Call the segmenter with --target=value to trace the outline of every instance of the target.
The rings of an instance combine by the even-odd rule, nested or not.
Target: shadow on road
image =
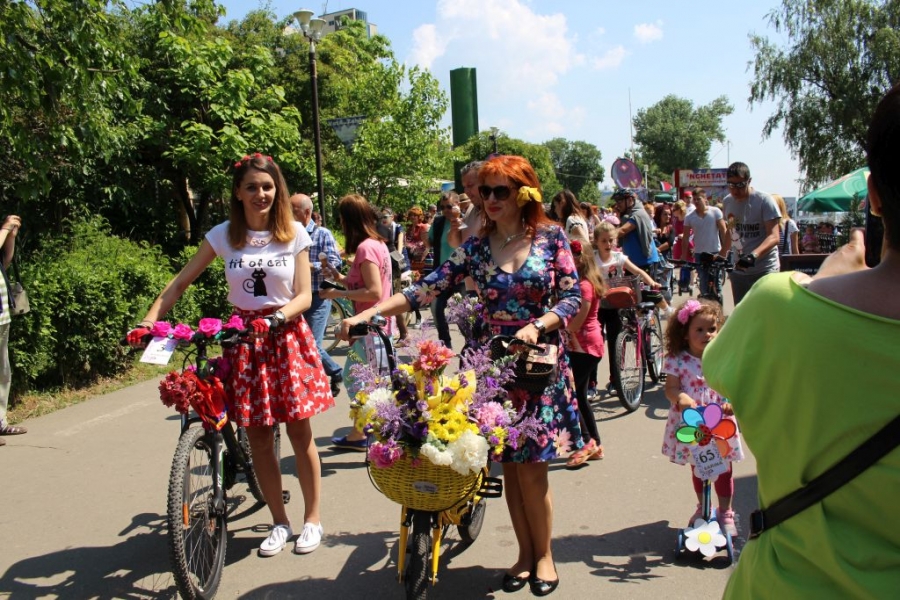
[[[135,515],[132,521],[119,535],[126,538],[120,543],[106,547],[73,547],[23,560],[12,565],[0,578],[0,594],[10,600],[43,597],[78,600],[88,597],[106,599],[175,598],[174,583],[169,572],[168,555],[164,516],[150,513]],[[136,529],[142,533],[133,534]]]

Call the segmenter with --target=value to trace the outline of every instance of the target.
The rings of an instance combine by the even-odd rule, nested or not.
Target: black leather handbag
[[[516,355],[517,357],[514,363],[514,379],[509,385],[510,389],[523,389],[531,393],[540,393],[548,386],[555,382],[558,376],[558,347],[554,344],[547,343],[531,344],[508,335],[496,335],[488,342],[492,359],[496,360],[505,356]]]

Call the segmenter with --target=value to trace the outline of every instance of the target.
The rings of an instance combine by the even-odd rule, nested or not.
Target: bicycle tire
[[[644,379],[644,362],[638,351],[638,340],[634,331],[624,329],[616,338],[616,351],[617,363],[613,366],[618,372],[617,383],[618,399],[627,412],[634,412],[639,407],[643,391]]]
[[[171,564],[176,586],[182,598],[189,600],[208,600],[215,596],[223,572],[227,542],[227,523],[225,514],[215,514],[212,503],[214,473],[212,466],[213,447],[212,438],[202,427],[194,426],[185,430],[179,439],[171,468],[167,502],[167,530]]]
[[[484,498],[478,498],[471,506],[468,513],[463,518],[463,523],[456,527],[462,541],[467,545],[472,544],[478,537],[483,526],[486,508],[486,504]]]
[[[331,307],[322,342],[322,346],[327,353],[336,348],[340,341],[335,332],[336,327],[345,319],[349,316],[344,306],[336,300],[331,300]]]
[[[645,337],[644,348],[648,374],[652,382],[655,384],[659,382],[662,376],[663,354],[663,335],[661,323],[658,312],[655,308],[651,314],[644,332]]]
[[[428,578],[427,573],[429,561],[429,550],[432,538],[431,527],[431,514],[424,511],[414,511],[412,520],[411,530],[410,556],[406,572],[405,583],[407,600],[426,600],[427,596]]]

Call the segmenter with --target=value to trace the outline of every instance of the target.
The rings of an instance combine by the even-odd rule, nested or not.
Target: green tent
[[[802,211],[819,213],[826,212],[849,212],[853,202],[859,203],[867,197],[867,181],[869,174],[869,167],[862,167],[802,197],[798,203],[798,210]]]

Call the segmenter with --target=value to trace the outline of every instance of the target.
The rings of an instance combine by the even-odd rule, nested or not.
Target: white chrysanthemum
[[[420,454],[436,466],[444,466],[451,465],[453,458],[451,454],[447,451],[441,450],[435,446],[429,443],[424,443],[420,449]]]
[[[366,403],[360,406],[358,410],[360,418],[368,421],[379,405],[386,403],[393,404],[394,400],[392,392],[387,388],[377,388],[369,393]]]
[[[451,468],[462,475],[478,472],[486,465],[489,447],[486,439],[467,428],[457,439],[449,443],[447,450],[452,457]]]
[[[704,556],[710,557],[717,553],[717,549],[726,545],[726,538],[721,532],[718,522],[715,520],[706,523],[699,519],[695,523],[700,525],[691,529],[685,530],[685,547],[690,551],[695,552],[699,549]]]

